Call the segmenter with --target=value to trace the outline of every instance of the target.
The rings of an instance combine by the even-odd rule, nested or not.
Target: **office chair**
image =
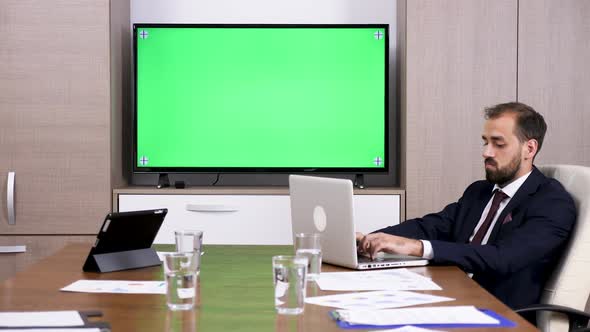
[[[590,167],[567,165],[549,165],[537,167],[545,176],[557,179],[571,195],[575,203],[577,214],[577,221],[568,244],[559,263],[545,286],[541,298],[541,304],[531,306],[517,310],[518,313],[537,312],[537,327],[543,332],[580,331],[586,331],[580,329],[588,327],[590,315],[584,311],[587,305],[590,292],[590,279],[587,275],[590,270]]]

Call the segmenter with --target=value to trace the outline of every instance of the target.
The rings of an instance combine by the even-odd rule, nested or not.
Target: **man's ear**
[[[538,141],[535,139],[530,139],[525,142],[523,149],[524,158],[525,160],[532,159],[534,158],[538,150]]]

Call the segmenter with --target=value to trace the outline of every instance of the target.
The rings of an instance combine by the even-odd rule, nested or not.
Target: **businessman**
[[[576,219],[574,201],[558,181],[546,177],[534,166],[533,162],[542,145],[547,126],[542,116],[530,107],[522,103],[510,102],[485,109],[485,123],[482,136],[483,144],[483,160],[487,179],[469,185],[458,201],[447,206],[440,212],[431,214],[382,229],[367,235],[357,233],[358,250],[373,257],[379,252],[403,254],[427,258],[436,264],[453,264],[472,274],[475,281],[506,304],[515,309],[538,302],[544,285],[566,244]]]

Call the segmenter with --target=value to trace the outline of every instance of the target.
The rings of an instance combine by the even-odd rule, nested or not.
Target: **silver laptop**
[[[351,180],[293,175],[289,175],[289,184],[293,235],[297,233],[322,233],[322,258],[324,262],[336,265],[362,270],[395,267],[420,266],[426,265],[428,261],[424,259],[411,256],[381,254],[374,260],[358,255],[356,246],[353,201],[353,186]]]

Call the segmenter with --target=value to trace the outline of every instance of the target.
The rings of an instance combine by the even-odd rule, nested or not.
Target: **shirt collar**
[[[520,177],[509,184],[502,188],[496,184],[495,184],[492,192],[493,192],[497,189],[499,189],[511,198],[512,198],[521,186],[532,172],[532,169],[531,171]]]

